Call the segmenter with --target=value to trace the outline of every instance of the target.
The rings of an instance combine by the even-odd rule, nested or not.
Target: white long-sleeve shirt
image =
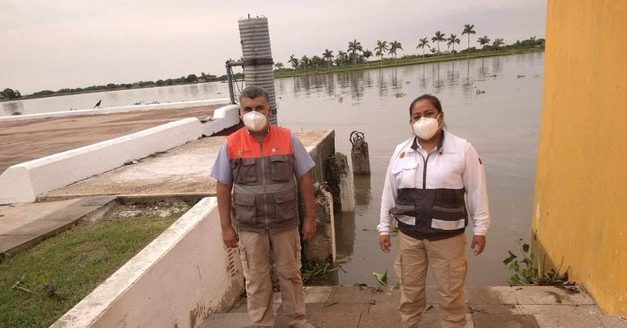
[[[466,194],[466,200],[469,219],[474,225],[474,235],[486,235],[490,225],[489,209],[484,167],[483,163],[473,146],[466,140],[444,131],[444,139],[441,147],[433,151],[427,162],[426,178],[423,182],[424,166],[423,156],[427,158],[428,153],[419,146],[417,150],[411,148],[414,141],[413,137],[398,145],[395,150],[390,160],[382,193],[380,217],[380,223],[377,228],[380,234],[385,235],[390,234],[395,220],[389,211],[396,205],[397,193],[400,188],[436,189],[440,188],[455,189],[465,188]]]

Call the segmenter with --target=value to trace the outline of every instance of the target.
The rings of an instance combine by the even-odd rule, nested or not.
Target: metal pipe
[[[226,63],[226,72],[228,84],[230,98],[230,102],[231,104],[235,104],[235,98],[233,85],[232,70],[229,60]]]

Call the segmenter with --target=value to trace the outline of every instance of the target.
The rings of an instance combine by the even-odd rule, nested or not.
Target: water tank
[[[273,124],[277,124],[277,107],[275,95],[273,68],[273,63],[267,18],[263,17],[249,17],[238,20],[243,56],[243,70],[246,82],[246,86],[256,86],[264,88],[268,92],[269,98],[269,102],[272,108],[272,114],[269,121]]]

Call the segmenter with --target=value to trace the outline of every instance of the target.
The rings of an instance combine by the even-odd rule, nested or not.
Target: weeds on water
[[[303,281],[305,285],[309,284],[319,279],[322,279],[327,274],[338,270],[340,267],[328,261],[316,260],[303,260],[302,262],[301,273]]]
[[[385,287],[390,287],[388,284],[388,271],[387,269],[384,273],[374,272],[372,274],[377,282],[382,286]]]

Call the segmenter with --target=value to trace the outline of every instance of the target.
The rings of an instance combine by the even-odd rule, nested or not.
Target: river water
[[[364,283],[376,284],[371,272],[392,271],[393,256],[383,254],[378,248],[376,226],[378,222],[381,191],[389,158],[396,145],[410,136],[408,106],[414,98],[425,93],[436,95],[441,99],[447,130],[470,141],[485,161],[492,220],[486,252],[477,258],[468,250],[469,272],[467,281],[469,285],[505,285],[509,270],[501,263],[509,250],[517,250],[520,237],[529,242],[535,178],[544,64],[543,52],[379,69],[374,66],[370,70],[278,79],[275,83],[277,95],[279,124],[295,129],[332,128],[336,133],[336,150],[350,156],[349,133],[354,130],[363,131],[369,144],[371,177],[356,177],[356,210],[336,218],[338,253],[341,265],[337,278],[340,284]],[[205,83],[201,84],[85,94],[2,103],[0,115],[11,115],[14,111],[24,114],[73,109],[91,108],[100,98],[106,107],[145,103],[220,98],[229,96],[226,83]],[[397,281],[391,273],[391,284]]]

